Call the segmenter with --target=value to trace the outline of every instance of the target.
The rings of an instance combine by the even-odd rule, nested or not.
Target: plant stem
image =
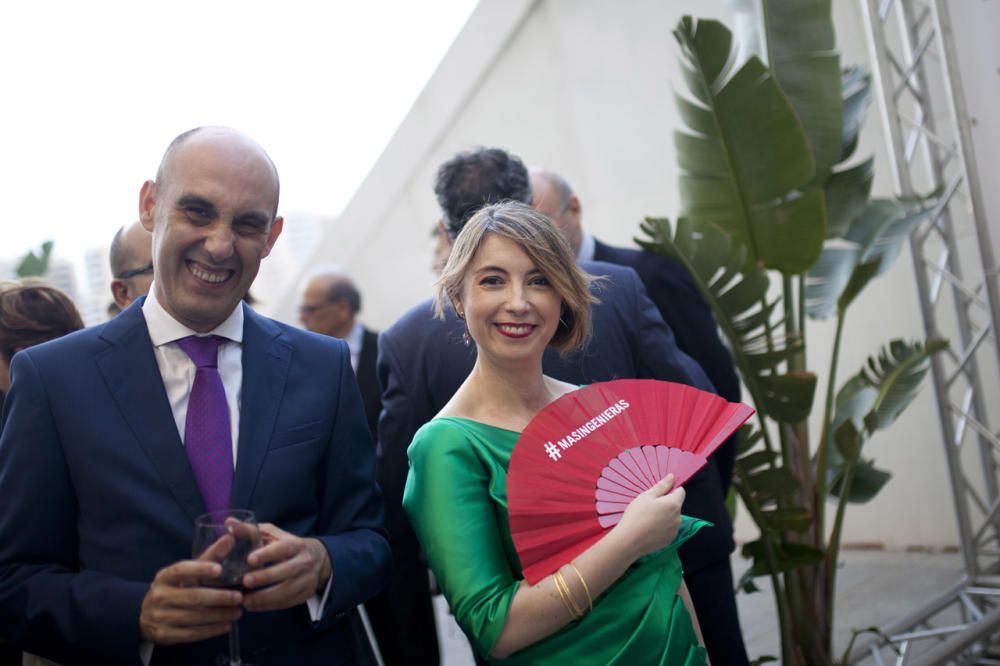
[[[838,365],[846,310],[838,309],[837,323],[826,391],[824,411],[819,443],[816,456],[816,488],[814,496],[814,503],[816,514],[816,526],[815,547],[821,547],[825,532],[825,513],[824,509],[827,490],[826,472],[827,468],[827,451],[830,444],[830,428],[835,394],[836,376]]]
[[[825,591],[826,599],[826,608],[828,620],[827,635],[824,639],[828,645],[831,636],[835,605],[835,597],[834,592],[843,521],[846,513],[847,499],[849,495],[857,462],[860,458],[860,454],[847,462],[841,487],[841,495],[838,499],[837,510],[827,552]]]
[[[760,507],[751,491],[747,473],[738,460],[734,468],[741,481],[738,487],[739,492],[745,506],[761,530],[760,538],[764,546],[768,564],[768,572],[771,580],[777,607],[782,649],[782,663],[790,664],[794,663],[791,648],[793,644],[792,623],[792,618],[789,613],[788,600],[786,596],[787,588],[783,588],[778,572],[779,568],[770,529]],[[762,430],[766,430],[766,424],[762,423]]]

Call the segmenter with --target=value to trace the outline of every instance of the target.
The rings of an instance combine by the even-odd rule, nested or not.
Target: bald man
[[[300,321],[307,330],[346,341],[350,350],[352,363],[365,406],[366,415],[372,436],[376,436],[378,418],[381,410],[381,392],[376,375],[377,342],[378,333],[363,326],[358,320],[362,301],[360,292],[347,275],[333,268],[315,270],[305,286],[299,308]]]
[[[119,229],[112,241],[109,254],[110,267],[113,278],[110,284],[113,299],[119,310],[124,310],[136,299],[147,294],[153,281],[152,235],[140,222],[136,221]]]
[[[0,632],[15,646],[63,664],[210,664],[228,660],[227,632],[238,622],[244,660],[257,665],[366,663],[354,608],[382,588],[391,560],[382,529],[382,502],[374,478],[374,452],[346,344],[261,317],[241,301],[282,231],[277,170],[261,146],[233,129],[212,127],[185,132],[168,147],[155,179],[142,184],[139,200],[140,222],[151,234],[155,278],[148,296],[109,322],[14,355],[0,447]],[[240,577],[238,590],[215,587],[231,542],[225,535],[199,559],[191,559],[194,521],[208,510],[251,509],[260,523],[263,545],[247,557],[251,570]]]

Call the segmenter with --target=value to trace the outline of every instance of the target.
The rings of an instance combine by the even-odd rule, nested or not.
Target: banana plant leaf
[[[791,542],[775,543],[775,552],[779,572],[786,572],[817,563],[823,559],[824,551],[809,545]],[[765,546],[760,539],[743,544],[741,551],[743,556],[753,561],[751,571],[753,576],[769,575],[771,571],[768,565]]]
[[[856,149],[858,138],[871,100],[871,76],[863,67],[856,66],[844,69],[841,78],[841,94],[843,102],[843,121],[841,143],[841,151],[838,162],[848,159]]]
[[[893,476],[890,472],[876,468],[872,461],[864,460],[859,460],[854,469],[848,494],[847,501],[853,504],[863,504],[868,502],[876,496]],[[843,469],[840,469],[832,478],[829,488],[829,494],[836,498],[840,498],[843,491]]]
[[[675,95],[677,106],[688,130],[675,132],[675,144],[681,169],[680,184],[682,215],[698,225],[715,224],[731,235],[735,244],[748,248],[747,262],[778,270],[785,274],[799,274],[808,269],[820,254],[825,233],[825,206],[822,188],[810,185],[816,170],[805,133],[776,79],[759,58],[752,57],[734,73],[731,60],[732,34],[720,22],[683,17],[673,32],[680,46],[682,68],[692,100]]]
[[[760,376],[778,374],[776,368],[804,350],[804,341],[800,333],[786,333],[782,319],[772,319],[777,313],[776,302],[766,300],[770,282],[766,269],[746,261],[747,248],[735,244],[726,232],[712,224],[699,224],[684,218],[678,219],[676,233],[672,231],[670,222],[664,218],[647,218],[640,226],[646,238],[637,238],[636,242],[645,249],[672,257],[685,267],[706,299],[729,342],[737,365],[753,396],[763,396],[764,388],[757,385]],[[766,404],[757,404],[758,410],[766,410]]]
[[[827,238],[841,237],[845,235],[851,223],[863,213],[868,203],[874,176],[874,158],[870,158],[857,165],[832,173],[825,183],[825,193],[827,208]]]
[[[737,41],[743,50],[749,50],[769,66],[796,113],[805,131],[815,163],[815,178],[817,182],[824,182],[840,156],[842,145],[843,107],[840,59],[835,47],[834,27],[830,0],[733,0]]]
[[[860,215],[850,223],[843,239],[826,240],[821,256],[808,272],[805,282],[805,298],[807,314],[814,319],[823,319],[845,309],[873,278],[887,271],[898,257],[912,230],[930,216],[934,215],[941,200],[936,194],[926,198],[903,200],[876,199],[869,202]]]
[[[760,376],[757,381],[763,389],[763,394],[766,414],[779,422],[791,424],[800,422],[808,418],[812,409],[817,381],[816,374],[809,372],[798,371],[779,375]]]
[[[947,341],[939,339],[909,342],[897,339],[883,346],[878,355],[869,358],[862,370],[852,378],[838,391],[834,415],[831,421],[831,433],[835,446],[828,449],[826,470],[817,470],[825,474],[831,494],[838,497],[843,493],[842,482],[848,465],[855,465],[854,479],[848,491],[848,502],[867,502],[888,482],[889,473],[876,468],[872,462],[860,460],[863,445],[875,432],[890,426],[914,399],[929,368],[930,356],[948,347]]]

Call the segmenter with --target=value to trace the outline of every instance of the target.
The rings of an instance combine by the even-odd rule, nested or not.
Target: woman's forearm
[[[551,635],[575,619],[561,595],[553,574],[532,585],[522,582],[513,599],[503,630],[491,653],[492,658],[504,658]],[[639,556],[623,540],[622,535],[613,531],[572,561],[572,566],[563,566],[560,571],[573,601],[583,610],[588,607],[588,592],[591,599],[595,599],[620,577]],[[581,581],[581,576],[586,582],[586,588]]]

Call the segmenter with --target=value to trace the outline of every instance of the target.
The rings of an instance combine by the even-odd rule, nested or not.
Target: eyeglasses
[[[143,274],[153,272],[154,268],[153,264],[151,263],[146,266],[125,271],[116,276],[117,279],[127,279]]]
[[[331,304],[331,301],[325,301],[318,304],[312,305],[306,305],[304,304],[299,306],[299,310],[300,314],[305,315],[309,315],[314,314],[323,308]]]

